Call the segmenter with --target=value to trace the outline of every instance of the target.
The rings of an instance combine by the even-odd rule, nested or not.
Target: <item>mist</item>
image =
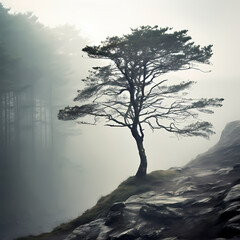
[[[58,109],[75,105],[73,99],[77,94],[77,90],[83,87],[82,79],[87,76],[92,67],[105,62],[90,59],[80,50],[87,45],[98,44],[108,36],[121,35],[129,32],[130,28],[146,24],[172,27],[176,30],[187,29],[195,42],[201,45],[213,44],[213,55],[210,66],[206,69],[207,73],[192,71],[181,73],[175,72],[166,76],[170,80],[191,80],[197,82],[190,93],[194,98],[209,97],[221,97],[225,99],[223,108],[217,109],[213,115],[201,115],[202,119],[209,121],[214,125],[216,134],[208,140],[200,138],[179,138],[163,131],[145,130],[145,147],[149,163],[148,172],[178,166],[182,166],[215,144],[227,122],[239,119],[240,111],[237,105],[239,101],[240,75],[238,64],[240,35],[237,31],[240,21],[238,11],[240,3],[232,0],[231,5],[225,1],[198,1],[194,4],[186,0],[181,2],[155,1],[132,1],[127,8],[124,0],[119,7],[117,12],[125,12],[125,17],[116,15],[116,9],[111,1],[105,1],[101,4],[95,1],[70,2],[64,1],[37,1],[33,3],[27,0],[19,1],[4,0],[0,10],[0,76],[0,193],[0,239],[7,240],[30,234],[37,234],[51,230],[58,225],[76,217],[95,204],[100,197],[109,193],[128,177],[135,175],[139,162],[138,151],[128,129],[107,128],[101,124],[97,126],[80,125],[75,121],[66,122],[57,120]]]

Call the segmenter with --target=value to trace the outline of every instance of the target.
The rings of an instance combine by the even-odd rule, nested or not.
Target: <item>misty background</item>
[[[239,61],[240,51],[239,14],[240,4],[239,0],[228,0],[197,1],[185,0],[179,1],[135,0],[118,2],[106,0],[99,1],[95,0],[49,0],[2,0],[0,9],[0,142],[0,239],[5,240],[24,235],[50,231],[54,227],[78,216],[88,208],[94,205],[99,198],[113,190],[130,175],[135,175],[139,162],[136,146],[128,130],[96,126],[79,125],[75,122],[62,122],[57,119],[58,110],[66,106],[76,104],[72,100],[83,85],[81,79],[87,76],[91,67],[104,63],[98,60],[89,59],[81,50],[85,45],[98,44],[108,36],[121,35],[130,32],[130,28],[146,24],[172,27],[176,30],[187,29],[194,42],[203,46],[213,44],[213,55],[210,66],[203,70],[212,71],[204,74],[198,71],[176,72],[162,77],[170,79],[189,80],[198,82],[191,90],[191,97],[225,97],[224,106],[211,115],[202,115],[203,119],[209,121],[214,125],[216,134],[208,140],[199,138],[180,138],[164,132],[146,129],[145,140],[145,147],[148,159],[148,172],[183,165],[200,153],[205,151],[217,142],[226,123],[240,118],[239,101],[240,78]]]

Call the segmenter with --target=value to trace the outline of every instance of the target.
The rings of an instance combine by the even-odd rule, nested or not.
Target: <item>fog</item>
[[[160,1],[153,0],[145,1],[138,0],[116,2],[107,0],[100,1],[94,0],[82,1],[48,0],[2,0],[3,7],[11,9],[8,13],[6,9],[0,11],[0,50],[1,54],[0,81],[0,142],[0,190],[1,194],[0,205],[0,239],[7,240],[15,237],[49,231],[59,224],[78,216],[88,208],[94,205],[99,198],[113,190],[126,178],[135,174],[139,163],[139,159],[137,149],[128,129],[109,128],[102,125],[94,126],[81,125],[74,121],[66,122],[57,120],[58,110],[68,105],[74,105],[73,99],[83,86],[81,79],[86,77],[92,66],[96,66],[104,63],[89,58],[80,51],[86,44],[98,44],[108,36],[121,35],[129,32],[131,28],[146,24],[172,27],[176,30],[188,29],[190,35],[197,44],[204,45],[213,44],[213,54],[211,65],[206,68],[212,72],[204,73],[198,71],[176,72],[168,75],[167,79],[192,80],[198,82],[191,90],[191,97],[221,97],[225,99],[223,107],[215,110],[214,115],[201,115],[202,119],[209,121],[214,125],[216,134],[208,140],[200,138],[180,138],[162,131],[145,130],[145,147],[148,159],[148,172],[183,165],[200,153],[205,151],[217,142],[223,129],[227,122],[239,119],[240,111],[237,104],[240,100],[240,72],[238,64],[240,49],[240,34],[238,30],[240,22],[239,8],[240,4],[238,0],[229,1],[225,0],[199,1],[184,0]],[[39,20],[30,16],[13,14],[32,12]]]

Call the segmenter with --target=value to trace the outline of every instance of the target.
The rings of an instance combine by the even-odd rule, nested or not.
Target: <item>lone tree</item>
[[[147,159],[143,145],[144,135],[144,125],[148,125],[152,130],[159,129],[163,129],[169,132],[185,136],[198,136],[207,137],[214,133],[212,129],[212,124],[208,122],[197,120],[198,112],[213,113],[211,107],[221,107],[223,99],[216,98],[204,99],[198,99],[186,98],[186,90],[195,82],[187,81],[169,85],[166,79],[160,78],[165,74],[174,71],[178,71],[192,69],[199,69],[199,64],[209,64],[209,60],[212,55],[211,45],[203,47],[196,45],[191,41],[191,37],[187,35],[187,30],[177,31],[173,31],[169,28],[158,28],[158,26],[142,26],[132,30],[130,34],[108,38],[98,46],[87,46],[82,50],[92,58],[112,60],[111,64],[103,67],[94,67],[89,76],[83,80],[87,86],[82,90],[78,90],[78,95],[73,101],[80,101],[82,105],[71,107],[67,107],[59,112],[58,118],[62,120],[73,120],[79,118],[86,118],[81,123],[96,124],[97,121],[103,118],[106,126],[115,127],[128,127],[132,135],[136,142],[140,158],[140,164],[136,176],[142,177],[146,175],[147,165]],[[188,119],[192,119],[191,123],[186,124]]]

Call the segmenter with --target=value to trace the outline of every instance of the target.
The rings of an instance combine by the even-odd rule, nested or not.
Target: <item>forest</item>
[[[31,231],[39,231],[39,224],[45,222],[45,226],[56,224],[56,216],[66,216],[63,210],[67,206],[61,195],[61,182],[64,178],[63,167],[66,137],[73,133],[61,129],[61,122],[57,120],[57,112],[60,106],[70,101],[73,90],[67,86],[72,86],[75,81],[79,81],[79,74],[82,70],[75,62],[81,62],[80,49],[84,41],[74,27],[66,25],[54,28],[45,27],[32,13],[22,14],[10,14],[9,10],[0,5],[0,137],[0,189],[1,193],[0,206],[1,217],[0,224],[0,238],[15,237]],[[62,198],[62,204],[58,199]]]

